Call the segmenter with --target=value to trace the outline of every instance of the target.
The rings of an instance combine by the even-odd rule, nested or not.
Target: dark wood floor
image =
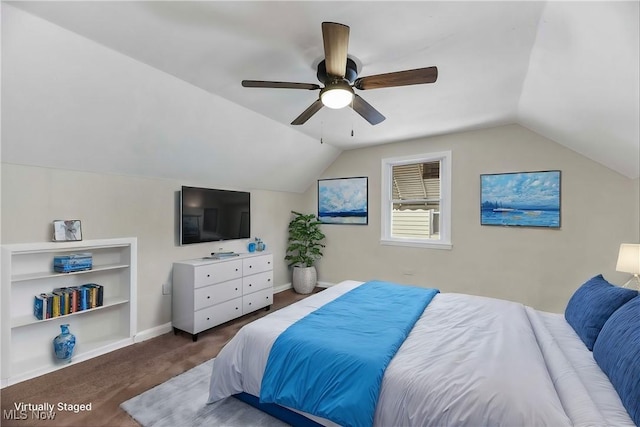
[[[176,335],[169,333],[45,375],[0,390],[0,397],[3,414],[0,425],[5,426],[139,426],[119,405],[123,402],[151,388],[216,356],[222,347],[246,324],[269,313],[263,309],[199,334],[198,342],[193,342],[190,334],[182,333]],[[15,404],[26,403],[38,404],[47,403],[57,405],[59,402],[74,404],[91,403],[91,411],[78,413],[57,411],[54,420],[33,420],[30,411],[26,420],[7,420],[8,411],[15,408]],[[297,294],[292,289],[275,294],[271,312],[308,296]]]

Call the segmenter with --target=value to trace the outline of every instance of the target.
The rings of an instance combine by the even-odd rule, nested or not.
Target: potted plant
[[[290,222],[288,227],[289,233],[287,253],[285,259],[293,269],[292,284],[295,291],[302,294],[308,294],[312,292],[317,282],[317,273],[314,263],[323,256],[321,249],[326,246],[320,242],[326,237],[319,228],[321,223],[314,214],[304,214],[293,211],[294,217]]]

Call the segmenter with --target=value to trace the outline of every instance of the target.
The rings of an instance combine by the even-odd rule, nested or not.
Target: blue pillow
[[[636,297],[621,307],[607,320],[600,333],[593,348],[593,355],[600,368],[606,373],[636,425],[640,426],[640,297]]]
[[[575,292],[569,301],[565,313],[565,318],[590,351],[591,350],[602,327],[614,311],[639,294],[637,291],[615,286],[606,281],[602,275],[597,275],[586,282]]]

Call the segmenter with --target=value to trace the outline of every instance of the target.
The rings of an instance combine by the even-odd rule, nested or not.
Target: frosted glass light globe
[[[339,109],[348,106],[352,101],[354,96],[353,89],[345,82],[337,82],[329,85],[321,92],[320,97],[324,106],[334,109]]]

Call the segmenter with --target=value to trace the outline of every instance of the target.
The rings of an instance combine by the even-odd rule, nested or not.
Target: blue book
[[[89,288],[83,286],[79,288],[79,310],[86,310],[90,308],[89,297]]]
[[[46,318],[46,296],[44,297],[40,295],[34,297],[34,316],[39,320],[47,319]]]

